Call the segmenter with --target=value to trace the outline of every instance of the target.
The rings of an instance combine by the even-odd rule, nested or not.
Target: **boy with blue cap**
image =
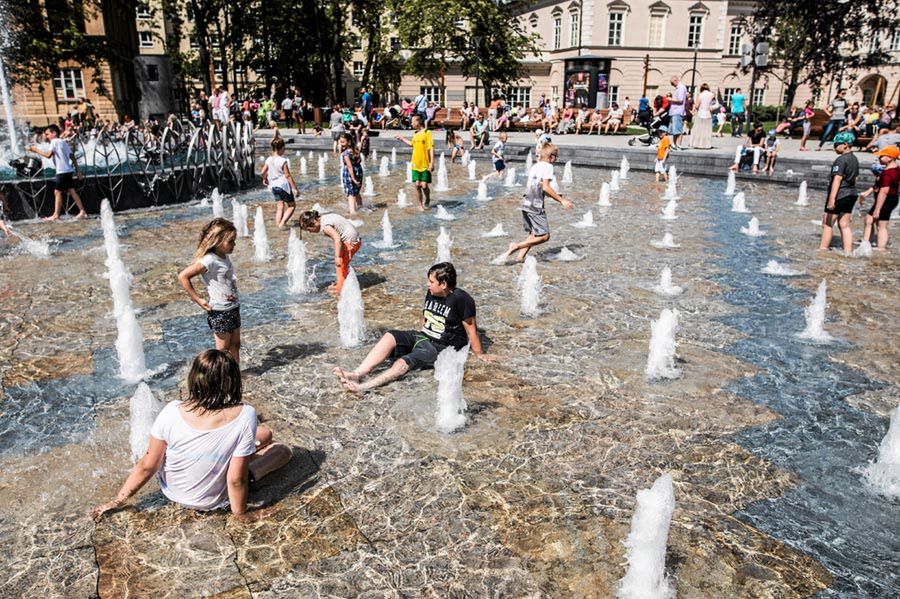
[[[853,208],[857,201],[856,182],[859,171],[859,163],[852,151],[852,145],[856,138],[851,132],[841,132],[834,136],[833,144],[834,150],[838,155],[832,165],[827,199],[822,220],[822,235],[818,251],[825,251],[829,249],[832,240],[834,223],[838,224],[840,231],[843,249],[846,254],[850,254],[852,250],[852,230],[850,226]]]

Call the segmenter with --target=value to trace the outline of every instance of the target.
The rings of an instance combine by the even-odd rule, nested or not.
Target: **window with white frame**
[[[880,36],[876,31],[871,37],[869,47],[869,53],[875,53],[879,51],[880,45]]]
[[[510,87],[507,91],[507,100],[510,105],[519,106],[529,107],[531,103],[531,87]]]
[[[723,89],[723,97],[730,105],[731,101],[731,96],[737,93],[738,88],[732,88],[728,87]]]
[[[689,25],[687,46],[690,48],[700,48],[702,44],[703,24],[704,19],[703,15],[699,15],[695,14],[690,16]]]
[[[659,14],[651,14],[650,19],[648,33],[648,45],[651,47],[664,47],[664,39],[666,15],[661,13]]]
[[[539,18],[537,14],[533,13],[530,17],[529,19],[530,25],[532,29],[537,29],[539,24]]]
[[[765,98],[766,88],[755,88],[753,96],[753,105],[765,105]]]
[[[618,104],[619,100],[619,85],[613,85],[608,87],[608,104],[611,106],[614,102]]]
[[[139,2],[136,8],[136,18],[139,20],[148,20],[152,18],[151,12],[149,6],[147,2]]]
[[[59,100],[75,100],[84,95],[84,83],[81,69],[73,68],[65,68],[59,70],[57,74],[54,78],[54,87]]]
[[[138,32],[139,42],[139,46],[142,48],[148,48],[153,46],[153,38],[151,32],[143,31]]]
[[[561,29],[562,19],[561,15],[556,14],[558,15],[554,15],[553,22],[553,44],[552,48],[555,50],[560,49],[561,45]]]
[[[731,27],[730,32],[728,51],[728,55],[739,55],[741,52],[741,47],[743,36],[743,28],[741,23],[733,23]]]
[[[576,10],[570,11],[570,46],[573,47],[580,45],[580,13]]]
[[[364,71],[364,66],[362,61],[353,61],[353,74],[357,76],[361,76]]]
[[[440,91],[440,86],[420,86],[420,94],[424,96],[427,101],[437,104],[441,104]]]
[[[609,25],[608,46],[622,46],[625,12],[614,12],[609,14]]]
[[[900,28],[893,30],[891,42],[891,46],[890,47],[891,51],[900,51]]]
[[[362,50],[363,48],[362,39],[361,35],[357,34],[353,34],[353,48],[356,50]]]
[[[552,86],[551,87],[551,100],[558,100],[559,96],[559,87],[558,85],[554,85]]]
[[[192,35],[190,36],[189,37],[189,43],[190,49],[195,50],[200,48],[199,43],[196,37],[197,36]]]
[[[223,66],[222,61],[213,61],[214,72],[218,75],[222,75],[224,71],[223,70]]]

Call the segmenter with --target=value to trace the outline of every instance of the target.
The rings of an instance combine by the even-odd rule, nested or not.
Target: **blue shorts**
[[[295,200],[293,194],[281,188],[272,188],[271,190],[276,201],[281,201],[289,203],[295,203]]]
[[[496,172],[500,172],[506,169],[504,160],[494,160],[493,163]]]
[[[671,135],[681,135],[683,132],[683,115],[670,115],[670,120],[668,128],[668,133]]]

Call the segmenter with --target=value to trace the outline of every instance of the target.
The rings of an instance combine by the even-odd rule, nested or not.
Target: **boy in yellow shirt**
[[[430,190],[428,186],[432,179],[432,173],[434,169],[434,144],[431,132],[425,128],[422,116],[415,113],[412,117],[412,124],[416,131],[410,141],[399,135],[394,136],[399,140],[413,148],[411,161],[412,167],[412,180],[416,187],[417,199],[420,212],[430,205]]]

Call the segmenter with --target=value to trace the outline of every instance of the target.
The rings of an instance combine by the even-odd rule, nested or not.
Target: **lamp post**
[[[698,55],[698,48],[695,44],[694,48],[693,59],[692,71],[691,86],[691,92],[693,96],[695,87],[695,82],[696,70]]]

